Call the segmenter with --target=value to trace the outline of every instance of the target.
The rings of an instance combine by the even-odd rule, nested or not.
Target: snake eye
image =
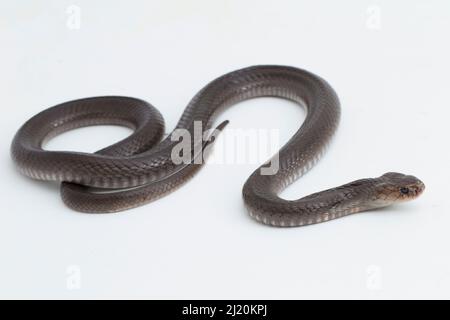
[[[403,188],[400,188],[400,192],[403,194],[408,194],[409,192],[409,188],[405,187],[401,187]]]

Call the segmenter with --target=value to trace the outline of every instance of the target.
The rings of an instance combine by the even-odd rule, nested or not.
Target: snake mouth
[[[421,181],[419,181],[418,185],[416,187],[415,193],[415,197],[417,197],[421,195],[424,192],[425,188],[425,184]]]

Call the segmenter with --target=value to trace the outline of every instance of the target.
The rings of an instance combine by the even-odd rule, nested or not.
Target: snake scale
[[[223,122],[213,131],[213,124],[218,115],[226,108],[246,99],[268,96],[287,99],[306,107],[307,113],[306,118],[298,130],[273,158],[252,173],[244,185],[242,193],[245,204],[251,217],[264,224],[281,227],[302,226],[327,221],[354,213],[417,198],[424,189],[424,184],[414,176],[390,172],[379,177],[357,180],[338,187],[312,194],[297,200],[285,200],[278,196],[283,189],[311,169],[323,154],[338,126],[340,115],[340,105],[337,95],[325,80],[305,70],[287,66],[262,65],[249,67],[228,73],[212,81],[199,91],[189,103],[172,133],[163,140],[164,121],[159,111],[147,102],[134,98],[115,96],[93,97],[66,102],[45,110],[28,120],[17,132],[11,145],[11,155],[20,172],[34,179],[60,181],[62,199],[70,207],[78,211],[93,213],[115,212],[139,206],[161,197],[177,188],[192,177],[202,166],[203,161],[195,161],[201,158],[227,122]],[[121,141],[92,154],[88,153],[44,150],[42,144],[56,135],[71,129],[99,124],[109,124],[126,126],[134,130],[133,134]],[[173,160],[173,149],[180,142],[173,139],[173,133],[183,130],[191,134],[189,161],[180,163]],[[278,162],[277,170],[267,174],[262,171],[274,161]],[[195,123],[200,125],[205,134],[195,138]]]

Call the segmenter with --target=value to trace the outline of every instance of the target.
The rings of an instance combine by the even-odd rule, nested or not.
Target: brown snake
[[[202,165],[196,161],[210,145],[217,132],[213,132],[209,139],[195,138],[195,123],[200,123],[205,132],[211,129],[214,121],[224,108],[250,98],[268,96],[284,98],[306,106],[307,116],[300,128],[269,162],[254,171],[243,186],[243,198],[251,216],[264,224],[283,227],[308,225],[333,219],[357,212],[385,206],[401,201],[414,199],[424,191],[424,184],[417,178],[399,173],[387,173],[377,178],[362,179],[331,189],[312,194],[297,200],[286,200],[277,196],[281,191],[311,168],[323,154],[339,123],[340,107],[337,95],[325,80],[307,71],[292,67],[264,65],[250,67],[228,73],[209,83],[193,98],[186,108],[174,131],[162,141],[164,124],[161,114],[151,105],[141,100],[125,97],[112,96],[81,99],[64,103],[43,111],[26,122],[15,135],[11,148],[12,158],[21,172],[34,179],[61,181],[61,197],[69,207],[81,212],[115,212],[138,206],[156,199],[172,191],[190,178]],[[43,150],[42,145],[47,139],[71,129],[98,124],[110,124],[128,126],[135,132],[125,139],[94,154],[75,152]],[[173,161],[173,149],[180,141],[173,141],[173,133],[183,129],[192,135],[190,161],[183,163]],[[265,167],[275,161],[279,164],[276,171],[262,174]],[[218,126],[219,131],[225,126],[225,122]]]

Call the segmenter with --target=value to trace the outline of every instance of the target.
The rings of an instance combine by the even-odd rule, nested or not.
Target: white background
[[[1,170],[0,273],[0,298],[403,298],[450,298],[450,216],[448,200],[450,155],[448,149],[450,49],[450,1],[206,1],[2,1],[0,5]],[[319,74],[330,82],[340,97],[343,110],[341,126],[329,152],[311,172],[284,192],[282,196],[291,199],[363,177],[374,177],[390,170],[413,174],[425,181],[427,189],[418,200],[378,211],[364,213],[309,227],[285,229],[267,227],[251,220],[244,209],[241,197],[242,184],[257,165],[206,166],[191,182],[165,198],[139,208],[112,215],[87,215],[71,211],[60,201],[57,184],[33,181],[16,173],[9,155],[9,146],[15,132],[27,119],[43,109],[68,100],[95,95],[127,95],[147,100],[159,108],[165,117],[168,131],[172,129],[190,98],[205,84],[221,74],[246,66],[269,63],[297,66]],[[276,99],[258,99],[235,106],[220,117],[231,121],[230,128],[279,128],[282,142],[286,142],[303,121],[304,111],[291,103]],[[53,139],[47,148],[94,151],[130,134],[128,129],[113,127],[97,127],[77,130]]]

